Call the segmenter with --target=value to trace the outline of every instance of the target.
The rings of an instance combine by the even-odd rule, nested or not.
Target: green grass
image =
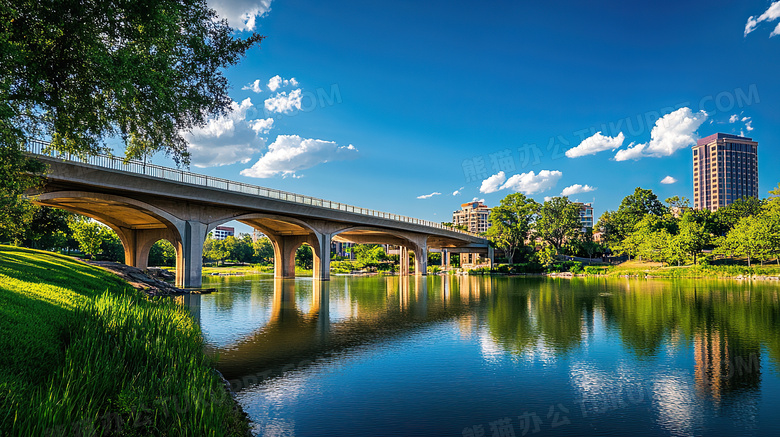
[[[205,275],[209,275],[213,273],[228,274],[242,274],[246,275],[273,272],[273,265],[268,266],[258,265],[237,265],[233,266],[213,266],[203,267],[202,272]]]
[[[168,300],[149,300],[112,274],[66,257],[39,251],[0,246],[0,411],[0,435],[168,435],[244,435],[247,424],[233,411],[233,404],[213,370],[213,362],[203,354],[202,334],[185,309]]]
[[[659,263],[633,260],[608,268],[607,276],[643,276],[647,275],[655,277],[676,278],[731,278],[741,276],[780,276],[780,266],[767,264],[763,266],[755,265],[749,267],[745,265],[702,265],[676,266],[663,266]]]

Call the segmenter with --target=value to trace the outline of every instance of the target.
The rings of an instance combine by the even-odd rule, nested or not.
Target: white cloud
[[[268,118],[266,119],[257,119],[249,122],[250,126],[258,135],[262,133],[263,134],[267,133],[273,128],[274,120],[273,118]]]
[[[432,192],[432,193],[425,195],[423,195],[417,196],[417,199],[427,199],[437,195],[441,195],[441,193],[437,192]]]
[[[241,88],[243,90],[248,90],[252,91],[256,93],[260,93],[262,92],[262,88],[260,84],[260,80],[258,79],[253,82],[249,84],[248,84]]]
[[[642,153],[646,146],[646,144],[637,144],[635,147],[633,142],[624,150],[619,150],[616,154],[614,158],[617,161],[633,160],[637,160],[643,157],[643,153]]]
[[[484,198],[480,199],[476,197],[474,197],[471,202],[477,202],[484,203],[485,199]]]
[[[575,184],[568,187],[564,188],[562,192],[561,191],[561,196],[568,196],[580,193],[583,193],[595,191],[597,188],[587,185]]]
[[[544,202],[548,202],[552,200],[553,198],[554,197],[546,196],[544,198]]]
[[[454,196],[460,195],[462,190],[466,187],[460,187],[459,189],[454,191],[452,194]]]
[[[745,25],[744,36],[746,36],[757,28],[758,23],[766,21],[770,22],[780,18],[780,1],[774,1],[763,14],[758,17],[753,16],[749,17]],[[771,32],[770,37],[780,34],[780,22],[777,27]]]
[[[677,179],[669,175],[668,175],[659,182],[662,184],[673,184],[677,182]]]
[[[251,101],[248,97],[240,103],[232,102],[230,106],[232,111],[221,117],[209,119],[205,126],[193,129],[189,132],[183,133],[184,138],[189,144],[188,148],[191,155],[191,162],[193,166],[200,168],[233,164],[237,162],[246,163],[250,161],[252,156],[261,151],[265,144],[265,140],[256,135],[261,132],[254,130],[253,125],[256,121],[246,121],[247,112],[253,107]]]
[[[614,157],[615,161],[635,160],[644,157],[663,157],[673,155],[676,151],[694,144],[697,138],[695,133],[698,128],[707,118],[707,114],[704,110],[694,114],[690,108],[684,107],[663,116],[657,121],[651,132],[651,142],[641,144],[629,145],[627,149],[618,151]]]
[[[625,137],[623,133],[619,133],[617,137],[611,137],[602,135],[600,131],[584,140],[577,146],[566,151],[565,155],[570,158],[574,158],[598,153],[599,152],[607,150],[614,150],[622,146]]]
[[[751,117],[746,117],[748,116],[744,117],[740,120],[743,122],[745,122],[751,119]]]
[[[522,192],[527,195],[544,192],[554,187],[562,176],[560,171],[541,170],[537,175],[532,171],[525,173],[513,175],[499,189],[510,189],[516,192]]]
[[[300,110],[302,97],[301,93],[301,89],[295,89],[290,92],[289,95],[285,92],[280,92],[275,96],[265,100],[264,105],[267,111],[279,113],[289,113],[296,109]]]
[[[487,178],[488,179],[483,180],[480,188],[480,192],[487,194],[495,192],[502,188],[501,186],[506,180],[505,172],[501,171],[500,172]]]
[[[747,130],[749,132],[755,129],[752,126],[752,120],[748,120],[746,123],[745,127]]]
[[[267,85],[270,91],[274,92],[278,89],[282,87],[286,87],[290,85],[294,86],[298,86],[298,81],[294,77],[290,79],[285,79],[278,75],[276,75],[270,79]]]
[[[739,121],[739,116],[736,114],[732,114],[729,119],[729,123],[735,123],[738,119]]]
[[[270,9],[271,0],[208,0],[209,6],[215,10],[220,18],[227,19],[230,26],[238,30],[254,31],[256,24],[256,18],[262,17],[268,13]]]
[[[267,178],[279,174],[296,177],[296,172],[327,162],[332,161],[354,159],[359,151],[353,146],[338,146],[335,142],[316,139],[304,139],[296,135],[279,135],[273,143],[268,146],[268,152],[264,155],[251,167],[241,171],[241,175],[250,177]]]

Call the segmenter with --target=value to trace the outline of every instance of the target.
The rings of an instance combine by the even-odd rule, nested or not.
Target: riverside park
[[[780,427],[780,141],[780,57],[780,1],[631,3],[627,2],[359,2],[352,0],[141,0],[126,2],[87,0],[0,0],[0,437],[196,436],[283,437],[754,436],[778,435]]]

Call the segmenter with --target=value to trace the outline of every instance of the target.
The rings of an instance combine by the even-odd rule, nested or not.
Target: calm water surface
[[[203,285],[221,290],[191,302],[191,309],[200,322],[211,353],[220,354],[220,370],[232,383],[259,436],[441,436],[714,435],[780,435],[780,306],[778,285],[731,281],[445,277],[336,277],[325,283],[309,279],[275,280],[267,276],[208,278]]]

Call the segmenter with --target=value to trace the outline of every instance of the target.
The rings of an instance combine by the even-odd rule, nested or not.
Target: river
[[[209,353],[219,355],[219,369],[237,392],[238,399],[253,422],[256,436],[553,436],[780,435],[780,287],[776,284],[741,281],[429,276],[421,278],[335,276],[327,283],[304,278],[278,281],[269,276],[204,277],[204,287],[218,288],[219,292],[190,298],[190,309],[202,327]]]

